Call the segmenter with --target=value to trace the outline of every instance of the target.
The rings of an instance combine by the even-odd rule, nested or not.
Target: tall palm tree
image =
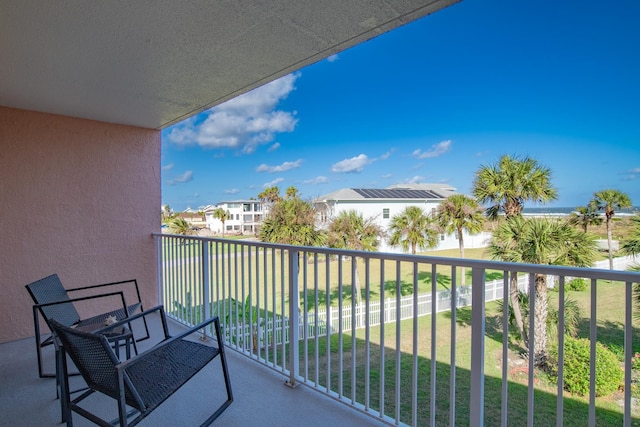
[[[496,219],[502,210],[507,218],[521,214],[525,201],[532,201],[536,203],[543,203],[555,200],[557,196],[557,190],[550,184],[551,170],[539,164],[537,160],[529,157],[521,158],[504,155],[494,165],[483,165],[476,172],[473,184],[473,194],[480,203],[489,203],[491,207],[487,208],[487,216],[491,219]]]
[[[606,224],[607,232],[608,250],[610,269],[613,270],[612,241],[612,227],[611,220],[614,215],[616,210],[618,210],[632,207],[632,202],[628,195],[618,190],[612,189],[607,189],[594,193],[594,200],[598,210],[605,213]]]
[[[367,251],[377,251],[383,232],[380,226],[376,224],[372,218],[365,219],[362,214],[354,210],[342,211],[331,223],[329,227],[328,241],[327,242],[329,247],[344,249]],[[357,263],[355,260],[355,275],[356,301],[359,305],[361,301],[361,293]]]
[[[497,220],[501,210],[507,219],[520,216],[526,200],[536,203],[543,203],[557,199],[557,191],[551,184],[551,170],[529,157],[520,158],[516,156],[503,155],[498,162],[492,165],[483,165],[476,172],[472,192],[480,203],[489,203],[490,207],[486,211],[487,217],[491,220]],[[510,282],[510,288],[511,302],[517,322],[521,327],[522,337],[526,339],[518,296],[517,277],[513,275]]]
[[[588,231],[588,226],[593,225],[598,225],[602,223],[602,219],[598,211],[596,203],[593,199],[587,206],[580,206],[576,208],[576,211],[571,213],[569,217],[569,222],[573,225],[581,227],[585,233]]]
[[[416,206],[409,206],[402,212],[392,218],[389,228],[390,237],[388,242],[395,247],[401,245],[406,253],[411,247],[411,253],[415,255],[417,246],[424,249],[437,247],[439,231],[433,217],[424,213],[422,209]]]
[[[230,219],[231,215],[229,211],[224,209],[220,207],[219,207],[215,209],[213,213],[213,217],[221,221],[222,225],[222,236],[224,239],[225,233],[225,224],[226,220]]]
[[[462,194],[456,194],[448,197],[438,208],[437,213],[437,219],[440,226],[446,233],[456,233],[459,244],[460,257],[464,259],[464,250],[463,231],[466,230],[471,234],[479,233],[483,229],[484,218],[482,214],[482,209],[478,204],[475,199]],[[462,266],[461,275],[461,285],[465,286],[465,268]]]
[[[577,230],[567,222],[538,218],[534,218],[526,220],[518,216],[507,220],[500,224],[494,233],[489,249],[493,258],[505,261],[552,265],[567,265],[585,267],[593,264],[597,250],[594,237],[588,234]],[[535,291],[536,297],[534,315],[534,352],[533,356],[536,366],[544,366],[547,356],[548,336],[547,332],[548,300],[546,274],[535,274]],[[529,341],[524,341],[527,346]]]

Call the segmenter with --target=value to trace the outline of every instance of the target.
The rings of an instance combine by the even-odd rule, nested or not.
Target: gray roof
[[[439,200],[444,199],[456,192],[453,187],[441,184],[407,184],[390,187],[385,189],[349,188],[342,189],[318,198],[316,201],[338,201],[361,200],[386,200],[393,199],[416,200]]]

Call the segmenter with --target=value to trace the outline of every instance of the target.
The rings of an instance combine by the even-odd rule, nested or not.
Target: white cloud
[[[183,183],[187,183],[193,180],[193,172],[191,171],[187,171],[184,173],[168,181],[167,182],[168,185],[174,185]]]
[[[173,169],[174,165],[174,163],[169,163],[171,164],[168,164],[162,167],[162,170],[169,170]]]
[[[302,159],[299,159],[293,162],[284,162],[283,164],[276,166],[272,166],[265,164],[259,165],[256,169],[257,172],[267,172],[271,173],[282,172],[301,167]]]
[[[423,182],[425,178],[422,176],[415,176],[413,177],[408,179],[404,181],[404,183],[409,184],[415,184]]]
[[[634,174],[640,174],[640,167],[638,168],[634,168],[629,171],[629,173]]]
[[[430,149],[424,152],[423,153],[421,149],[417,149],[411,154],[415,157],[420,159],[431,158],[437,157],[449,151],[450,151],[452,142],[451,140],[446,140],[436,144],[432,145]]]
[[[281,182],[284,181],[284,178],[276,178],[274,180],[263,184],[263,187],[266,188],[275,186]]]
[[[332,172],[341,173],[361,173],[365,166],[373,162],[374,160],[368,158],[368,156],[364,154],[361,154],[357,156],[349,159],[345,159],[339,162],[335,163],[332,167]]]
[[[203,114],[187,120],[173,127],[167,137],[169,141],[179,145],[197,145],[207,148],[231,148],[238,149],[245,153],[252,153],[260,144],[267,144],[273,141],[277,133],[290,132],[294,130],[297,123],[294,112],[288,112],[276,109],[279,102],[287,97],[289,93],[295,89],[294,84],[300,73],[288,75],[224,103],[209,110]]]
[[[269,147],[267,151],[270,152],[272,152],[276,150],[281,146],[279,142],[277,142],[275,143]]]
[[[389,174],[385,174],[380,177],[383,179],[388,179],[392,177],[392,174],[388,173]]]
[[[389,158],[392,154],[394,150],[395,149],[392,149],[385,153],[380,156],[380,159],[385,160]]]
[[[308,184],[315,185],[319,184],[328,183],[329,181],[327,177],[323,176],[318,176],[312,179],[303,181],[304,184]]]
[[[236,188],[232,188],[234,189],[228,189],[223,191],[224,194],[231,194],[229,195],[237,194],[241,191],[240,190]]]
[[[327,61],[331,63],[337,61],[339,58],[338,54],[335,54],[328,57],[327,56]]]

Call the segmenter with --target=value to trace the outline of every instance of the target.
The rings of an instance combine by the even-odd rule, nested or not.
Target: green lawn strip
[[[395,324],[386,324],[385,329],[385,365],[383,370],[380,363],[380,328],[376,327],[371,329],[370,362],[370,405],[373,411],[380,410],[379,385],[384,371],[384,384],[385,413],[393,417],[396,410],[396,368],[395,357],[396,331]],[[487,337],[485,343],[485,425],[496,425],[500,423],[501,411],[501,369],[502,349],[500,317],[494,302],[487,305]],[[456,425],[469,425],[470,375],[470,308],[458,310],[456,350]],[[437,315],[436,372],[436,425],[449,425],[450,350],[451,346],[450,312]],[[418,425],[427,425],[430,420],[430,379],[431,319],[429,315],[418,319]],[[400,421],[411,423],[412,373],[413,364],[412,349],[413,328],[411,320],[401,321],[400,394]],[[527,401],[528,397],[526,364],[522,359],[520,368],[510,365],[508,408],[508,425],[525,425],[527,421]],[[536,372],[534,415],[534,425],[555,425],[556,409],[556,385],[550,382],[544,373]],[[617,425],[622,423],[622,407],[616,402],[623,397],[619,392],[611,396],[598,397],[596,401],[596,425]],[[588,398],[565,394],[564,399],[564,415],[563,424],[569,426],[584,426],[588,412]],[[310,379],[314,379],[317,369],[321,386],[326,387],[327,357],[326,338],[318,339],[319,366],[315,366],[315,343],[312,339],[308,344],[309,358],[307,367]],[[365,388],[365,353],[364,330],[358,330],[355,349],[356,365],[356,400],[364,404]],[[342,395],[351,400],[351,366],[353,354],[351,336],[345,333],[342,340],[343,370]],[[339,391],[338,357],[339,353],[338,336],[332,334],[330,343],[331,389],[335,392]],[[618,293],[620,289],[611,288],[602,291],[601,301],[605,303],[610,298]],[[510,359],[519,361],[518,348],[510,350]],[[305,372],[304,358],[301,352],[301,372]],[[614,339],[603,333],[603,338]]]

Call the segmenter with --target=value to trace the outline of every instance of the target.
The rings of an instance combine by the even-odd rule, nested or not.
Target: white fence
[[[316,336],[326,336],[328,329],[330,334],[364,328],[367,323],[367,302],[362,302],[355,306],[355,315],[353,305],[343,305],[342,309],[329,306],[328,309],[317,309],[317,316],[313,309],[300,315],[299,326],[299,338],[312,338]],[[246,350],[250,350],[250,342],[254,350],[259,347],[264,348],[289,342],[289,321],[287,317],[276,316],[268,319],[262,318],[250,325],[230,327],[226,329],[228,336],[237,344],[243,346]],[[399,304],[397,297],[386,298],[383,303],[379,301],[370,301],[368,311],[369,326],[392,323],[413,318],[414,314],[414,295],[400,297]],[[485,283],[485,303],[502,299],[504,282],[502,278]],[[418,317],[432,314],[432,293],[418,294],[416,308]],[[452,310],[451,290],[436,291],[436,313]],[[471,286],[462,286],[457,289],[456,308],[471,306]],[[614,269],[623,270],[637,262],[632,256],[614,258]],[[529,276],[524,274],[518,278],[518,288],[524,292],[528,292]],[[594,263],[594,268],[609,269],[608,259]],[[547,282],[550,287],[555,286],[555,276],[549,276]],[[248,338],[253,335],[253,340]],[[353,328],[354,319],[356,324]]]

